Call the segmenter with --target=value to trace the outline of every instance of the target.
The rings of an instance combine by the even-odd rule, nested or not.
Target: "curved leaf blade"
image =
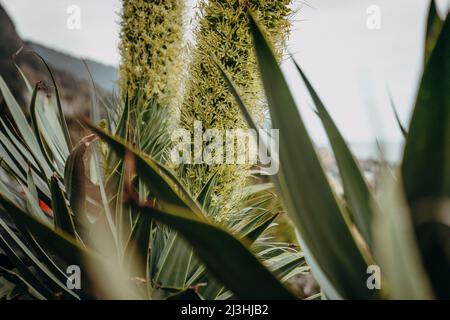
[[[439,37],[441,31],[444,24],[444,22],[439,16],[437,9],[435,0],[430,0],[430,6],[428,15],[427,28],[425,43],[425,64],[427,64],[430,57],[434,49]]]
[[[411,209],[417,238],[423,259],[437,297],[445,299],[450,298],[450,274],[446,271],[450,270],[450,257],[447,249],[450,244],[450,228],[445,218],[448,214],[444,208],[450,196],[450,91],[448,87],[450,80],[450,21],[447,17],[435,47],[426,66],[420,86],[405,148],[402,169],[404,187]]]
[[[74,224],[70,210],[67,205],[66,200],[62,191],[59,185],[59,180],[57,176],[53,175],[50,180],[50,186],[52,197],[52,208],[54,217],[55,227],[60,230],[72,237],[76,238],[76,233]]]
[[[191,245],[201,260],[205,263],[207,270],[214,274],[225,286],[231,290],[241,299],[296,299],[261,263],[249,250],[245,244],[221,228],[200,220],[182,208],[170,205],[166,205],[167,213],[149,206],[138,206],[142,213],[149,215],[156,220],[170,226],[179,232]]]
[[[345,141],[320,98],[304,73],[294,59],[294,63],[304,82],[312,98],[317,109],[317,113],[322,122],[333,150],[339,170],[342,179],[345,197],[347,201],[356,224],[369,247],[372,247],[371,226],[373,215],[371,205],[374,201],[370,190],[361,171]]]
[[[268,43],[253,17],[250,14],[250,28],[253,38],[258,62],[270,110],[273,127],[280,129],[280,171],[275,177],[276,185],[280,192],[287,209],[298,229],[303,240],[313,257],[319,264],[325,275],[344,298],[357,298],[366,299],[374,297],[374,293],[366,287],[366,276],[367,264],[350,231],[347,219],[342,211],[328,182],[288,86]]]
[[[136,173],[143,178],[146,184],[150,187],[156,198],[164,203],[169,203],[188,208],[199,217],[203,217],[204,215],[200,207],[174,175],[166,168],[155,161],[149,156],[143,154],[128,145],[120,139],[115,137],[103,130],[89,123],[85,124],[103,140],[108,143],[113,151],[117,153],[120,158],[124,157],[127,152],[133,155],[136,162]]]
[[[147,268],[149,256],[150,244],[150,237],[152,221],[151,216],[143,214],[139,214],[128,241],[124,252],[123,261],[126,270],[130,272],[133,277],[137,277],[145,279],[147,276]]]

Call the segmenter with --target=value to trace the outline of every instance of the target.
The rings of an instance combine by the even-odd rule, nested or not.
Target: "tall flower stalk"
[[[263,92],[258,75],[252,40],[248,28],[247,12],[249,8],[265,29],[275,45],[278,58],[282,57],[286,39],[290,29],[290,18],[292,11],[290,6],[291,0],[274,1],[255,0],[251,1],[235,0],[222,1],[218,0],[201,0],[199,4],[200,14],[199,24],[195,30],[196,46],[192,53],[192,63],[189,70],[189,77],[186,87],[186,94],[180,112],[180,123],[181,127],[192,130],[195,121],[200,121],[204,130],[211,129],[243,129],[247,127],[232,95],[227,89],[222,77],[215,63],[215,59],[221,63],[239,89],[253,116],[259,124],[263,124],[265,117],[265,109],[263,97]],[[196,164],[183,166],[180,170],[180,175],[187,180],[192,193],[198,193],[213,173],[217,173],[216,185],[213,197],[215,204],[221,207],[221,212],[225,214],[233,209],[233,205],[239,197],[240,192],[250,175],[250,165],[223,164],[215,165]]]
[[[121,58],[119,83],[122,99],[128,99],[121,106],[118,116],[117,133],[124,139],[138,150],[151,156],[158,161],[163,161],[165,152],[170,146],[169,128],[175,124],[176,115],[182,96],[181,90],[182,76],[184,68],[184,22],[185,0],[123,0],[121,18],[120,47]],[[122,208],[121,199],[117,199],[117,222],[123,242],[126,243],[133,226],[134,212]],[[113,175],[108,179],[111,190],[116,193],[122,192],[125,169],[120,159],[110,156],[108,165]],[[140,197],[145,198],[149,192],[140,181],[138,191]]]
[[[124,0],[121,24],[121,36],[120,50],[122,58],[120,69],[120,85],[123,92],[128,92],[129,96],[134,97],[140,90],[145,99],[150,99],[157,97],[158,105],[169,108],[174,108],[180,102],[180,75],[183,63],[183,54],[184,20],[185,0]]]

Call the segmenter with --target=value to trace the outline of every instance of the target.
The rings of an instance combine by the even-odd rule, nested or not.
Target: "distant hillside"
[[[33,42],[28,42],[29,46],[32,48],[54,67],[60,70],[65,71],[75,76],[80,79],[89,80],[89,75],[83,63],[80,59]],[[85,60],[92,74],[95,82],[104,90],[110,92],[114,90],[117,79],[117,68],[87,59]]]
[[[42,63],[37,57],[28,51],[33,50],[40,54],[51,67],[59,86],[65,112],[68,115],[81,114],[85,114],[89,108],[91,88],[88,72],[81,60],[72,56],[57,51],[38,44],[22,40],[17,33],[13,22],[4,9],[0,4],[0,74],[4,79],[23,107],[28,99],[28,97],[25,86],[16,69],[13,63],[12,58],[19,49],[23,47],[20,54],[16,57],[16,61],[32,83],[43,81],[50,83],[49,76]],[[106,94],[112,91],[116,82],[117,74],[117,70],[113,67],[104,65],[100,63],[92,61],[87,61],[89,69],[93,76],[97,88],[100,95]],[[0,94],[0,107],[2,103],[2,98]]]
[[[20,81],[20,79],[12,63],[11,57],[17,49],[18,50],[23,44],[23,42],[18,35],[11,19],[0,4],[0,75],[6,80],[10,87],[10,88],[16,96],[24,90],[24,85]],[[1,96],[0,101],[1,103]]]

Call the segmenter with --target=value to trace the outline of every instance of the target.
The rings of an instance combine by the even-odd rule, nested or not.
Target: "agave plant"
[[[127,78],[133,85],[129,92],[141,92],[144,99],[148,96],[148,88],[138,89],[144,83],[151,86],[154,81],[146,82],[141,78],[137,80],[132,69],[137,68],[147,71],[147,75],[150,80],[160,76],[160,81],[156,81],[157,85],[152,92],[154,98],[147,108],[140,110],[136,109],[122,110],[121,123],[129,122],[133,124],[127,126],[132,129],[124,128],[119,129],[124,133],[120,136],[126,141],[133,144],[136,149],[150,155],[155,159],[164,164],[165,160],[164,151],[157,155],[151,150],[143,145],[143,140],[153,136],[144,130],[161,128],[158,146],[162,146],[168,151],[170,143],[167,139],[167,128],[173,127],[170,121],[163,121],[167,116],[155,117],[155,113],[164,113],[169,103],[174,105],[174,84],[163,79],[173,79],[178,72],[167,72],[166,67],[175,65],[173,60],[180,61],[181,43],[181,29],[182,5],[178,0],[162,7],[160,3],[149,4],[137,1],[138,2],[124,2],[124,22],[122,26],[122,49],[127,49],[123,53],[124,61],[122,71],[122,78]],[[214,203],[216,191],[224,187],[216,170],[211,170],[199,186],[197,177],[184,179],[182,174],[182,181],[186,188],[197,198],[203,193],[208,192],[208,203],[204,210],[210,217],[225,216],[223,206]],[[190,269],[193,253],[175,233],[164,227],[163,231],[155,233],[154,241],[164,248],[164,257],[170,255],[172,264],[180,265],[181,274],[189,274],[184,268]],[[213,1],[209,5],[203,4],[202,31],[207,33],[213,29],[205,25],[205,22],[222,13],[232,16],[235,20],[243,14],[242,5],[237,2],[233,4],[228,4],[224,7]],[[248,207],[246,196],[238,201],[229,200],[227,206],[232,208],[234,219],[227,221],[227,226],[234,229],[238,220],[250,221],[255,218],[252,211],[269,212],[263,208]],[[283,19],[290,11],[284,3],[279,8],[280,17],[265,17],[275,25],[279,26],[272,31],[281,33],[274,35],[279,38],[286,34],[288,22]],[[167,279],[160,277],[159,272],[156,281],[159,287],[166,288],[181,288],[187,285],[186,276],[166,276]],[[118,219],[120,232],[118,236],[126,240],[131,230],[133,215],[131,211],[125,212],[120,211]],[[108,164],[112,170],[119,173],[117,177],[107,178],[112,186],[121,186],[124,169],[123,164],[114,162]],[[202,40],[194,51],[205,57],[214,45]],[[140,199],[145,199],[149,190],[137,178],[135,183],[139,185],[138,195]],[[261,12],[271,12],[270,8],[278,6],[268,4],[260,5]],[[233,44],[241,44],[247,40],[231,39],[224,39]],[[238,29],[246,28],[245,23],[240,23]],[[245,193],[253,188],[249,187],[241,191]],[[138,51],[130,60],[130,53]],[[246,43],[246,48],[251,49],[250,43]],[[146,20],[153,21],[149,23],[139,23]],[[235,5],[237,9],[229,11]],[[164,271],[165,275],[173,273]],[[116,188],[116,194],[121,191]],[[245,225],[239,222],[238,226]],[[149,73],[148,68],[153,69]],[[171,100],[168,104],[168,96]],[[163,26],[168,23],[168,27]]]
[[[96,133],[88,135],[73,147],[68,136],[57,88],[54,82],[56,104],[48,99],[39,99],[39,91],[47,88],[40,82],[34,87],[30,104],[30,124],[5,83],[0,77],[0,87],[11,118],[1,120],[2,128],[1,133],[2,178],[0,182],[0,243],[2,262],[1,280],[10,297],[26,294],[39,299],[128,298],[176,298],[187,293],[208,299],[237,297],[252,297],[251,292],[269,296],[275,287],[276,295],[290,295],[266,268],[270,268],[285,282],[297,274],[308,271],[303,255],[288,245],[273,244],[260,237],[278,215],[280,208],[273,204],[273,188],[270,184],[248,187],[239,211],[241,219],[229,223],[230,232],[208,222],[208,211],[214,210],[211,205],[211,191],[215,184],[213,177],[198,195],[190,195],[164,164],[165,150],[169,142],[166,127],[169,116],[165,109],[158,107],[154,99],[148,100],[138,95],[131,99],[126,98],[117,111],[108,114],[108,120],[99,121],[98,106],[92,110],[92,119],[100,124],[106,131],[89,123],[85,125]],[[203,240],[199,246],[209,246],[208,250],[202,249],[201,260],[196,259],[196,244],[187,244],[173,229],[157,223],[152,212],[176,206],[175,213],[190,215],[195,226],[199,225],[221,240],[211,244]],[[255,287],[236,290],[235,286],[242,281],[211,256],[211,252],[219,252],[229,265],[241,257],[255,267],[242,275],[247,283],[253,281],[250,275],[254,268],[259,269],[264,281],[255,281]],[[80,290],[71,290],[66,284],[71,281],[67,272],[69,266],[78,266],[84,275]],[[147,127],[134,125],[144,121],[152,125]],[[136,163],[135,169],[130,169],[129,161]],[[230,261],[228,253],[239,255]],[[98,137],[104,139],[105,143],[98,143]],[[129,197],[136,192],[137,198]],[[134,201],[124,203],[127,198]],[[239,272],[235,264],[234,273]]]

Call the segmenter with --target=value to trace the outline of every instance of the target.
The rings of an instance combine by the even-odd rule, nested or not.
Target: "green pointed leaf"
[[[33,92],[33,88],[30,82],[23,72],[22,70],[17,63],[16,58],[23,50],[24,47],[22,46],[12,57],[12,58],[14,65],[19,73],[26,86],[28,91],[31,94]]]
[[[96,137],[93,135],[82,138],[73,149],[67,160],[65,167],[64,178],[66,189],[66,193],[68,197],[71,209],[76,217],[80,217],[85,215],[86,193],[86,180],[85,173],[84,156],[89,146]]]
[[[39,83],[37,83],[33,91],[31,100],[30,105],[30,113],[32,125],[32,127],[34,131],[35,136],[38,142],[40,150],[46,161],[46,162],[52,170],[56,170],[54,169],[52,161],[49,156],[49,151],[44,140],[39,129],[39,124],[37,120],[37,112],[36,108],[37,108],[36,102],[37,94],[39,90]]]
[[[22,110],[13,96],[5,82],[0,75],[0,90],[4,98],[8,110],[11,115],[15,125],[20,135],[30,152],[33,157],[38,162],[38,166],[42,167],[42,170],[46,170],[41,174],[49,174],[51,170],[40,149],[39,144],[30,125],[29,125],[25,116]],[[24,147],[22,143],[22,148]]]
[[[114,192],[116,193],[115,206],[115,219],[117,227],[118,239],[121,247],[125,247],[132,230],[132,212],[130,207],[123,204],[123,199],[127,198],[125,185],[126,181],[125,172],[125,168],[122,162],[117,172],[119,172],[118,178],[115,176],[113,180],[108,181],[108,184],[112,185],[111,188],[116,188]],[[118,180],[118,183],[115,182]]]
[[[2,77],[0,75],[0,89],[6,104],[18,130],[27,144],[29,146],[36,149],[39,154],[38,147],[38,143],[35,137],[32,129],[28,123],[26,118],[16,100],[13,96],[7,85]]]
[[[45,99],[44,104],[42,108],[37,108],[38,116],[37,118],[40,131],[44,139],[46,144],[50,148],[53,159],[61,164],[64,164],[66,160],[70,153],[64,137],[63,130],[59,122],[58,118],[58,114],[57,107],[51,100]]]
[[[372,246],[371,232],[372,214],[371,203],[373,203],[371,192],[359,167],[345,141],[324,105],[322,101],[307,78],[304,73],[294,60],[295,65],[301,76],[312,98],[317,109],[317,113],[322,122],[333,150],[339,170],[340,175],[342,179],[345,197],[350,208],[354,221],[369,247]]]
[[[45,244],[45,247],[53,252],[68,265],[78,265],[84,271],[82,279],[82,287],[85,292],[90,292],[94,289],[91,285],[97,281],[106,281],[106,279],[98,279],[111,273],[103,273],[102,270],[110,270],[109,264],[95,252],[79,246],[74,238],[63,232],[55,231],[27,214],[22,210],[16,206],[0,193],[0,203],[10,215],[14,215],[16,219],[28,229],[34,238],[38,239],[40,243]]]
[[[38,202],[39,198],[35,183],[34,182],[33,174],[31,168],[29,168],[29,169],[27,172],[27,185],[28,189],[36,202]]]
[[[31,166],[32,169],[35,174],[35,185],[41,192],[47,196],[49,196],[49,189],[44,175],[34,159],[22,144],[14,137],[10,131],[0,119],[0,123],[2,124],[2,129],[6,131],[7,136],[0,132],[0,149],[2,152],[3,159],[13,175],[18,178],[24,183],[26,183],[26,173]]]
[[[117,250],[121,249],[119,242],[119,237],[117,233],[116,223],[113,218],[107,193],[104,180],[104,173],[100,167],[100,159],[99,154],[98,147],[94,146],[91,159],[91,168],[92,172],[91,179],[92,181],[96,181],[99,187],[100,191],[101,202],[105,213],[105,217],[109,228],[110,233],[114,241],[115,246]]]
[[[35,52],[33,52],[43,63],[49,74],[55,90],[55,93],[58,110],[58,114],[59,118],[58,119],[63,130],[64,137],[69,150],[73,149],[72,148],[72,144],[67,124],[62,108],[59,91],[57,86],[56,81],[50,67],[42,56]]]
[[[450,299],[450,274],[446,271],[450,270],[450,257],[447,249],[450,244],[450,228],[446,219],[449,211],[445,209],[450,195],[450,91],[448,87],[450,80],[450,19],[447,18],[440,34],[439,38],[426,66],[420,86],[405,148],[402,169],[404,187],[411,209],[419,247],[437,297],[443,299]]]
[[[24,193],[27,206],[27,210],[33,217],[37,219],[41,222],[47,225],[51,225],[51,221],[49,217],[43,212],[39,205],[38,201],[33,194],[31,194],[29,190],[25,186],[21,185],[23,193]]]
[[[42,173],[41,167],[39,165],[35,160],[35,158],[27,147],[10,129],[2,119],[0,119],[0,122],[4,131],[0,133],[1,138],[2,138],[1,142],[4,146],[6,150],[16,164],[16,166],[22,169],[22,171],[26,172],[30,164],[33,169],[41,178],[45,178],[45,173]]]
[[[64,292],[64,297],[71,298],[78,298],[78,296],[72,292],[67,288],[65,283],[61,282],[56,275],[49,270],[45,264],[40,261],[49,256],[42,256],[38,257],[32,252],[28,246],[34,242],[29,242],[26,244],[20,240],[18,236],[11,230],[7,224],[5,224],[0,218],[0,225],[5,232],[3,241],[5,241],[7,246],[13,245],[19,249],[29,260],[34,267],[36,271],[35,272],[45,281],[41,283],[41,286],[51,288],[56,291],[53,293],[60,292]],[[23,265],[19,262],[15,260],[17,259],[21,260],[18,255],[14,253],[12,258],[20,267],[21,273],[24,273],[26,277],[29,273],[23,270]],[[29,238],[27,240],[35,240]],[[50,298],[54,298],[54,296],[50,296]]]
[[[193,254],[193,250],[177,232],[171,231],[157,264],[157,273],[154,279],[157,285],[158,286],[174,288],[178,288],[180,291],[186,289],[188,280],[188,275]]]
[[[91,89],[90,92],[91,99],[90,112],[90,117],[93,122],[97,124],[100,122],[101,115],[100,114],[101,111],[98,105],[97,92],[96,86],[91,72],[87,63],[85,59],[81,59],[89,77]]]
[[[382,283],[382,289],[386,296],[391,299],[433,299],[433,294],[420,255],[414,236],[414,230],[407,204],[401,186],[385,168],[382,176],[380,189],[383,201],[375,209],[373,229],[375,253],[381,269],[383,278],[386,282]]]
[[[399,128],[402,134],[405,139],[407,138],[408,133],[406,129],[403,125],[398,114],[391,92],[390,91],[388,92],[390,104],[397,122]]]
[[[74,224],[71,213],[67,205],[66,200],[62,191],[59,184],[59,180],[57,176],[53,175],[50,180],[50,186],[52,197],[52,207],[54,218],[55,225],[56,229],[62,231],[72,237],[76,238],[76,233]]]
[[[4,168],[8,173],[24,182],[26,179],[23,170],[17,165],[16,161],[12,160],[14,159],[9,151],[7,146],[5,146],[3,142],[7,140],[4,135],[2,135],[0,131],[0,144],[1,164],[2,168]]]
[[[287,210],[297,227],[302,239],[308,250],[309,260],[314,260],[319,265],[324,276],[336,289],[343,298],[355,298],[366,299],[374,297],[374,292],[369,290],[366,285],[367,278],[366,274],[367,264],[351,233],[347,218],[340,207],[328,182],[312,143],[282,72],[269,45],[254,19],[250,16],[250,28],[253,36],[256,53],[270,110],[273,128],[280,128],[280,171],[275,177],[276,184]]]
[[[124,108],[121,113],[121,116],[117,125],[117,127],[115,131],[115,135],[122,138],[122,139],[127,140],[128,136],[129,127],[130,121],[130,117],[129,102],[128,91],[125,98],[125,103]]]
[[[23,236],[26,243],[30,245],[31,249],[36,253],[36,258],[43,262],[50,272],[58,278],[61,283],[66,283],[68,276],[66,273],[64,273],[59,265],[59,262],[54,261],[41,245],[37,241],[32,234],[26,227],[21,220],[16,217],[16,215],[12,214],[11,217],[14,222],[15,227],[19,230],[20,234]],[[69,295],[73,295],[73,293]]]
[[[450,19],[447,19],[435,49],[425,70],[419,90],[417,99],[410,126],[409,133],[404,153],[403,168],[403,176],[409,202],[428,197],[450,197],[450,92],[447,87],[450,80],[450,36]]]
[[[275,214],[273,215],[267,215],[263,220],[258,222],[259,223],[255,225],[243,236],[245,237],[251,242],[253,242],[257,240],[260,236],[274,221],[278,216],[280,214]]]
[[[211,225],[197,218],[183,208],[170,205],[166,205],[167,213],[148,206],[140,206],[141,213],[149,215],[156,220],[170,226],[179,232],[192,246],[199,257],[205,264],[208,270],[228,288],[234,292],[240,299],[294,299],[295,297],[274,277],[248,249],[247,245],[217,226]]]
[[[243,100],[242,100],[238,90],[234,84],[231,78],[227,73],[222,67],[219,62],[216,62],[216,64],[227,84],[229,89],[233,95],[238,105],[243,116],[250,128],[257,130],[258,128],[255,121],[254,121],[252,116],[250,113],[248,107],[247,109]]]
[[[178,180],[167,168],[153,160],[150,156],[144,155],[128,145],[124,142],[101,129],[88,123],[86,125],[103,140],[108,143],[113,151],[117,153],[120,158],[123,158],[128,151],[131,154],[135,157],[136,165],[136,173],[141,177],[156,196],[158,200],[177,205],[190,208],[192,212],[201,217],[203,216],[202,211],[197,203],[192,198],[181,183]]]
[[[124,252],[123,261],[126,271],[127,269],[131,273],[132,277],[137,277],[145,279],[147,276],[147,267],[149,256],[148,258],[150,247],[150,236],[152,220],[150,215],[139,214],[136,222],[134,226]]]
[[[6,238],[0,231],[0,247],[4,250],[12,264],[17,268],[23,278],[30,287],[37,292],[41,299],[48,299],[52,297],[52,293],[31,271],[25,263],[23,262],[14,249],[10,244],[12,239]]]
[[[439,16],[437,9],[435,0],[430,0],[430,7],[428,15],[427,28],[425,46],[425,54],[424,56],[425,60],[425,64],[427,64],[430,57],[433,51],[438,39],[444,23],[442,19]]]
[[[23,199],[23,195],[19,192],[21,191],[15,189],[14,186],[15,180],[12,184],[4,181],[0,178],[0,192],[2,193],[11,201],[16,205],[22,208],[26,208],[25,207]],[[2,163],[2,161],[0,158],[0,163]],[[0,147],[0,151],[1,153],[1,149]],[[4,163],[3,166],[5,166]]]
[[[286,251],[271,258],[265,261],[265,265],[284,282],[295,276],[302,272],[306,272],[311,268],[306,265],[305,259],[303,254],[295,252]]]
[[[206,210],[209,206],[211,199],[211,195],[216,182],[217,170],[215,173],[211,175],[211,176],[207,182],[203,187],[199,193],[197,197],[197,199],[198,203],[202,205],[202,207]]]

